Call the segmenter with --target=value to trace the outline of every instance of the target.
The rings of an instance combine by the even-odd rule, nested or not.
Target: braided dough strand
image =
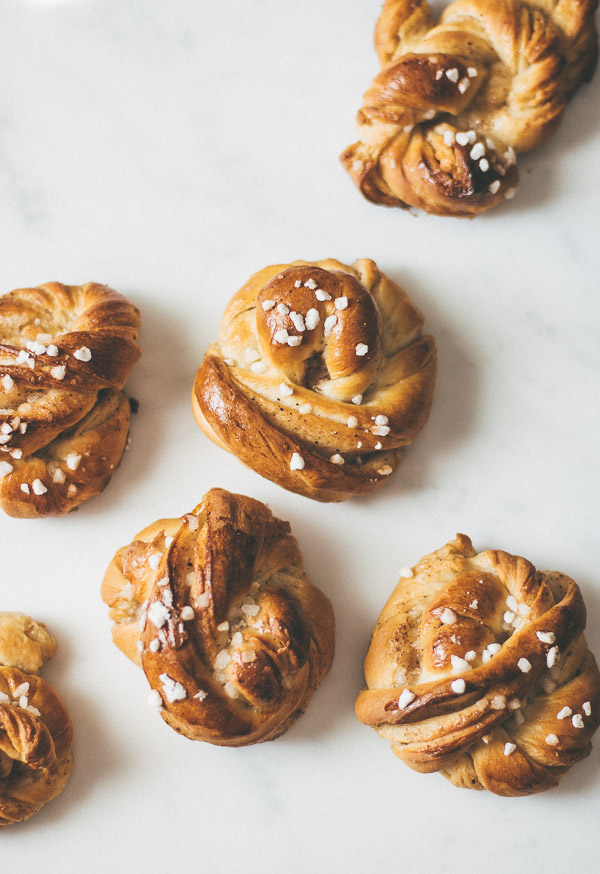
[[[213,488],[193,512],[178,520],[161,520],[140,533],[134,542],[117,553],[105,576],[101,596],[111,608],[114,642],[134,661],[142,666],[153,691],[151,698],[168,724],[187,737],[219,745],[240,746],[276,738],[301,714],[332,663],[334,644],[334,620],[330,601],[311,584],[301,568],[301,555],[288,523],[277,520],[261,502]]]
[[[0,613],[0,828],[28,819],[62,791],[72,769],[72,727],[65,705],[55,689],[37,675],[20,669],[20,665],[28,665],[35,671],[39,670],[43,659],[51,657],[56,649],[56,642],[49,636],[46,628],[23,614]]]
[[[473,216],[512,196],[517,181],[516,154],[538,147],[552,134],[575,87],[592,76],[598,54],[594,17],[598,0],[457,0],[446,7],[437,26],[426,0],[387,0],[376,26],[375,42],[382,70],[366,93],[358,118],[360,140],[342,154],[342,162],[366,198],[385,205],[414,206],[439,215]]]
[[[353,495],[371,492],[385,482],[401,461],[402,451],[426,423],[432,400],[436,363],[434,339],[422,333],[423,317],[404,292],[379,271],[374,262],[364,259],[349,267],[335,260],[274,265],[259,272],[235,295],[225,311],[217,343],[209,349],[194,381],[193,402],[196,418],[207,435],[254,470],[290,490],[321,500],[343,500]]]
[[[578,585],[562,574],[538,571],[525,559],[495,549],[476,555],[468,538],[458,534],[457,539],[424,559],[399,583],[378,620],[364,666],[368,689],[359,694],[356,704],[357,717],[391,741],[394,753],[418,772],[440,771],[457,786],[484,788],[501,795],[525,795],[551,788],[572,764],[590,754],[592,736],[600,722],[600,672],[584,640],[585,609]]]
[[[108,287],[92,283],[82,286],[66,286],[55,282],[34,288],[18,289],[0,298],[0,505],[10,516],[29,517],[64,514],[105,487],[121,458],[126,444],[130,418],[129,401],[121,390],[141,351],[136,343],[140,312],[122,296]]]

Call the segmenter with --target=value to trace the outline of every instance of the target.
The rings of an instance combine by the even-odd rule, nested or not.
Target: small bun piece
[[[272,265],[254,275],[227,305],[216,344],[210,347],[197,374],[192,397],[194,412],[201,428],[218,445],[233,453],[247,466],[286,489],[322,501],[341,501],[356,495],[370,493],[387,482],[401,460],[403,450],[423,427],[430,412],[435,379],[436,355],[433,337],[423,334],[423,317],[402,289],[380,272],[374,262],[363,258],[349,267],[335,260]]]
[[[0,613],[0,828],[28,819],[62,791],[72,771],[72,725],[64,703],[53,687],[37,676],[43,661],[53,656],[57,647],[45,626],[20,613]]]
[[[0,665],[11,666],[25,672],[39,674],[43,663],[55,655],[57,647],[55,640],[51,637],[45,625],[37,622],[25,614],[21,613],[0,612]]]
[[[359,694],[356,703],[357,718],[391,741],[393,752],[413,769],[424,773],[439,771],[458,787],[489,790],[501,796],[523,796],[551,789],[572,765],[590,754],[592,736],[600,722],[600,672],[583,636],[586,614],[580,590],[574,581],[558,572],[538,571],[528,560],[496,549],[476,554],[468,537],[459,534],[455,540],[423,559],[412,569],[407,569],[379,617],[365,662],[366,689]]]
[[[376,27],[375,42],[382,69],[365,94],[362,109],[358,112],[359,140],[342,154],[341,161],[366,199],[389,206],[415,207],[439,216],[474,216],[513,196],[518,179],[515,154],[539,147],[555,130],[570,97],[580,83],[590,79],[597,63],[597,38],[594,19],[598,0],[493,0],[458,0],[446,6],[437,24],[426,0],[386,0]]]
[[[19,289],[0,297],[0,506],[9,516],[30,518],[65,514],[104,489],[123,456],[129,431],[130,403],[122,388],[141,353],[136,341],[140,319],[139,311],[118,293],[103,285],[66,286],[56,282],[37,287]]]
[[[243,746],[277,738],[300,716],[331,666],[334,650],[334,614],[328,598],[310,583],[302,568],[302,558],[288,523],[275,518],[265,505],[253,499],[212,488],[194,511],[178,519],[160,520],[142,531],[131,544],[119,550],[108,567],[102,586],[102,597],[110,608],[114,643],[133,661],[143,668],[151,688],[149,701],[171,727],[188,738],[225,746]]]

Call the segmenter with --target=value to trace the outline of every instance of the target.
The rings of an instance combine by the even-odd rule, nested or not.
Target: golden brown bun
[[[219,489],[211,489],[196,510],[180,519],[160,520],[139,533],[133,543],[118,551],[108,568],[102,586],[102,598],[109,606],[115,644],[131,659],[142,667],[153,691],[150,696],[168,725],[189,738],[226,746],[243,746],[276,738],[297,719],[331,666],[334,650],[334,618],[330,601],[310,583],[302,569],[302,558],[288,523],[276,519],[263,503]]]
[[[591,738],[600,721],[600,672],[584,640],[585,609],[578,586],[569,578],[557,572],[538,571],[526,559],[496,550],[476,554],[468,537],[458,534],[456,540],[424,558],[400,581],[378,619],[365,663],[367,687],[356,700],[356,716],[392,742],[392,751],[411,767],[420,772],[440,771],[456,786],[488,790],[503,796],[528,795],[554,787],[570,766],[591,753]]]
[[[0,665],[15,667],[24,672],[39,674],[44,662],[55,655],[57,647],[55,640],[51,637],[44,623],[39,623],[22,613],[0,612]]]
[[[386,482],[400,462],[403,449],[423,427],[429,415],[435,379],[436,359],[434,338],[422,334],[423,317],[404,292],[365,258],[350,266],[332,260],[273,265],[253,275],[226,307],[217,343],[210,347],[198,372],[193,391],[193,408],[199,424],[209,437],[261,475],[294,492],[322,501],[339,501],[375,490]]]
[[[63,790],[72,769],[72,725],[63,701],[53,687],[36,675],[45,659],[50,658],[56,652],[56,643],[50,636],[45,626],[20,613],[0,613],[0,828],[28,819]]]
[[[515,154],[540,146],[556,128],[568,100],[580,82],[590,79],[598,56],[594,17],[598,0],[493,0],[458,0],[447,5],[437,26],[426,0],[386,0],[377,24],[375,42],[382,70],[364,96],[364,104],[358,115],[359,141],[344,151],[341,161],[363,194],[373,202],[394,206],[413,206],[441,216],[474,216],[513,195],[518,179]]]
[[[103,490],[120,461],[126,445],[130,416],[129,400],[121,390],[140,353],[137,341],[140,312],[122,296],[108,287],[94,283],[78,286],[49,283],[35,288],[19,289],[0,297],[0,507],[11,516],[30,518],[51,515],[62,515]]]

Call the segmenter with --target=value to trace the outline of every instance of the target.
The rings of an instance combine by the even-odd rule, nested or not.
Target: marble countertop
[[[402,568],[463,531],[479,549],[498,547],[527,557],[541,568],[559,569],[579,581],[588,606],[588,643],[600,654],[600,568],[598,454],[600,379],[600,197],[600,76],[577,93],[557,134],[545,147],[521,159],[521,184],[514,200],[471,222],[379,208],[362,200],[338,163],[338,153],[355,139],[354,113],[377,66],[371,38],[380,0],[186,2],[182,0],[12,0],[2,8],[0,116],[0,204],[2,291],[55,279],[68,283],[107,282],[141,308],[143,357],[129,380],[129,392],[140,401],[130,449],[107,491],[67,518],[32,521],[1,518],[1,609],[26,611],[46,623],[59,640],[59,653],[45,673],[69,704],[76,733],[76,767],[64,793],[29,822],[2,833],[2,858],[7,870],[79,872],[181,871],[322,872],[530,870],[550,860],[557,870],[592,872],[600,847],[597,823],[600,745],[549,794],[514,800],[455,789],[438,775],[417,775],[393,757],[387,742],[356,721],[353,707],[371,629]],[[217,330],[224,304],[251,273],[270,262],[373,257],[420,305],[439,348],[439,375],[431,420],[384,491],[340,505],[322,505],[282,491],[209,443],[194,423],[189,400],[194,373]],[[190,511],[212,485],[258,497],[292,525],[312,580],[331,597],[337,617],[337,652],[332,670],[300,721],[277,741],[244,749],[216,748],[179,737],[148,707],[144,675],[111,644],[110,623],[98,587],[113,552],[153,519]]]

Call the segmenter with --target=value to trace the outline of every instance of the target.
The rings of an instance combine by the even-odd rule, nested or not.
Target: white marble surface
[[[2,832],[0,853],[5,870],[102,871],[426,872],[528,871],[550,862],[554,870],[585,872],[597,870],[600,738],[591,757],[568,774],[558,789],[541,796],[514,800],[455,789],[437,775],[416,775],[394,758],[386,742],[354,719],[353,706],[371,628],[402,568],[463,530],[479,548],[502,547],[577,578],[587,600],[589,643],[600,654],[600,491],[598,484],[600,146],[599,79],[579,92],[554,140],[521,162],[521,184],[515,200],[470,223],[388,210],[363,202],[338,164],[336,155],[354,139],[354,115],[377,64],[370,39],[380,0],[229,0],[225,3],[148,0],[4,0],[0,33],[0,210],[2,291],[50,280],[107,282],[130,297],[143,311],[143,357],[129,383],[140,403],[130,450],[107,492],[67,518],[36,521],[1,519],[1,608],[27,611],[46,622],[60,640],[59,655],[46,671],[70,705],[76,732],[76,767],[64,794],[28,823]],[[439,348],[439,378],[431,420],[387,488],[371,498],[326,506],[287,493],[246,469],[207,441],[194,424],[189,399],[194,372],[218,325],[223,305],[251,272],[272,261],[372,257],[407,289],[424,311]],[[147,706],[144,675],[112,646],[106,609],[99,598],[100,579],[113,551],[153,518],[186,512],[215,484],[265,500],[280,517],[290,520],[314,582],[330,595],[338,618],[335,666],[299,723],[278,741],[240,750],[216,748],[177,737]]]

